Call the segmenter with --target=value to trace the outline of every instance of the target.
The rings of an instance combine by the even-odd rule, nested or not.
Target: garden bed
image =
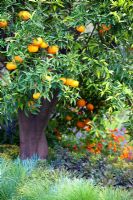
[[[77,176],[73,173],[69,172],[64,169],[55,169],[45,161],[39,163],[35,167],[36,159],[21,162],[19,159],[14,162],[12,161],[6,161],[2,159],[0,161],[1,178],[0,183],[0,199],[5,200],[63,200],[98,200],[96,199],[103,200],[107,200],[111,199],[116,200],[132,200],[132,190],[126,190],[121,188],[108,187],[104,187],[99,184],[95,185],[91,179],[85,179]]]

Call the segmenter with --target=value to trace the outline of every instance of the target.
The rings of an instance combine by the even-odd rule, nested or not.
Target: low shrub
[[[103,155],[99,155],[95,156],[88,153],[89,154],[83,154],[71,152],[66,149],[60,148],[58,147],[56,151],[55,149],[56,158],[52,161],[50,162],[53,168],[56,169],[60,169],[64,168],[75,176],[93,180],[94,183],[98,184],[111,186],[115,186],[119,187],[119,186],[127,188],[132,188],[133,186],[133,176],[132,171],[133,167],[133,163],[128,161],[117,159],[114,157],[104,157]]]
[[[6,159],[14,159],[18,157],[19,153],[19,147],[15,145],[5,144],[4,145],[0,145],[0,157],[4,158],[4,159],[8,158]]]

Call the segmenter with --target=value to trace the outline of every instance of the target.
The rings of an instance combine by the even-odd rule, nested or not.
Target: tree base
[[[35,155],[39,157],[41,159],[46,159],[46,158],[48,154],[48,146],[45,134],[44,135],[44,130],[45,130],[48,124],[49,119],[52,112],[56,104],[57,100],[57,95],[49,102],[48,100],[44,100],[40,109],[40,111],[37,115],[29,114],[28,118],[22,110],[19,111],[19,122],[20,142],[20,158],[23,159],[28,159],[34,156]]]

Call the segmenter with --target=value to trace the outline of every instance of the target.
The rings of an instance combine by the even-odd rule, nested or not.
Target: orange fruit
[[[79,26],[78,27],[77,25],[76,30],[81,33],[84,32],[85,32],[85,26],[83,25]]]
[[[66,83],[65,84],[72,87],[78,87],[79,86],[79,82],[75,80],[71,79],[66,79]]]
[[[39,47],[44,49],[48,47],[48,44],[47,43],[43,41],[40,45],[41,46]]]
[[[67,114],[66,119],[67,121],[71,121],[72,119],[72,117],[68,115]]]
[[[64,85],[66,83],[67,79],[63,77],[59,79],[63,82]]]
[[[75,80],[71,79],[66,79],[66,83],[65,84],[69,86],[73,85],[73,81]]]
[[[84,107],[86,105],[86,101],[83,99],[79,99],[77,102],[77,107]]]
[[[94,109],[94,105],[90,103],[86,105],[86,107],[89,111],[93,111]]]
[[[34,53],[39,51],[39,47],[31,44],[32,45],[28,45],[28,50],[30,53]]]
[[[41,47],[39,46],[43,43],[43,39],[40,37],[39,37],[35,39],[34,38],[32,44],[36,46],[38,46]]]
[[[14,70],[18,67],[17,66],[14,62],[8,62],[6,65],[6,67],[9,71]]]
[[[74,81],[72,87],[78,87],[79,86],[79,82],[78,81]]]
[[[21,63],[23,62],[23,59],[19,56],[14,56],[14,59],[13,60],[18,62]]]
[[[26,21],[30,19],[31,18],[31,14],[27,11],[20,11],[18,14],[18,15],[22,20]]]
[[[65,85],[71,86],[73,83],[73,79],[66,79]]]
[[[38,92],[33,94],[33,99],[37,99],[35,100],[39,99],[41,94]]]
[[[54,54],[58,53],[59,49],[59,47],[57,46],[49,46],[47,51],[48,51],[49,54]]]
[[[76,125],[78,128],[84,128],[85,126],[84,122],[80,121],[78,121]]]
[[[8,26],[8,23],[5,19],[4,21],[0,21],[0,28],[4,28]]]

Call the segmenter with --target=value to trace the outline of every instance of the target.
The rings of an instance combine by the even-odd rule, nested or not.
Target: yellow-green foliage
[[[0,145],[0,157],[6,159],[12,159],[16,158],[19,154],[19,147],[15,145],[3,144],[5,145]]]

